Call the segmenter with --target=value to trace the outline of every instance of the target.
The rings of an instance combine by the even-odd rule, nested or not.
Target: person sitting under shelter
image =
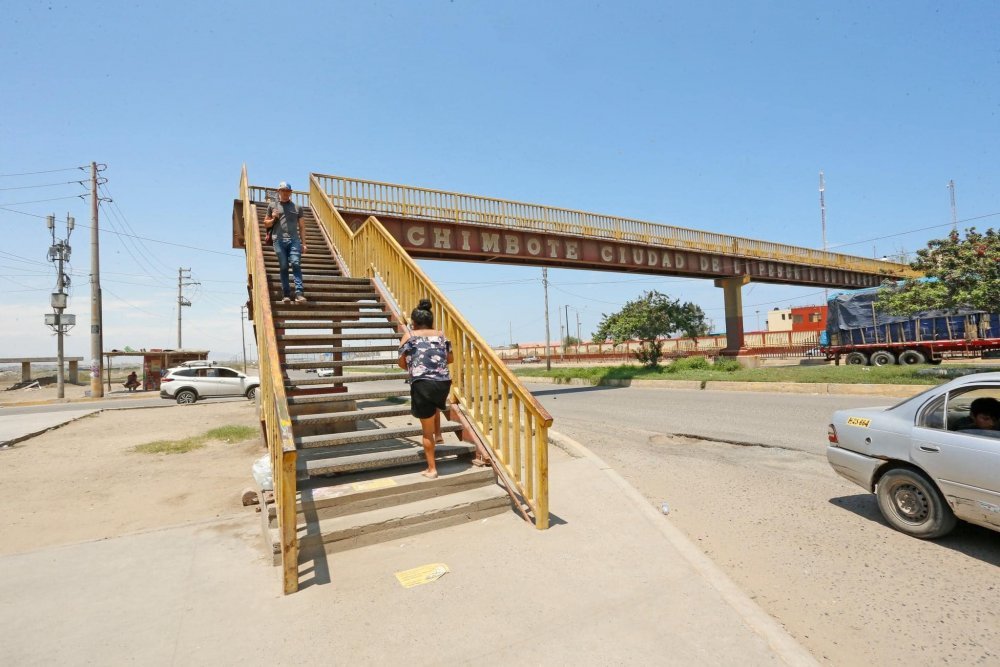
[[[132,371],[127,377],[124,387],[129,391],[134,391],[140,386],[140,382],[138,380],[136,371]]]

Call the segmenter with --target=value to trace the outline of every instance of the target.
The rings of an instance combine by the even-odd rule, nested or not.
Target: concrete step
[[[354,312],[375,310],[380,311],[384,310],[384,306],[379,301],[346,301],[330,300],[336,298],[320,293],[315,293],[311,292],[309,296],[310,300],[307,304],[317,307],[333,310],[344,310]],[[283,296],[279,289],[271,293],[270,298],[272,303],[280,301]]]
[[[350,391],[333,394],[312,396],[295,396],[287,398],[289,406],[309,405],[328,402],[333,403],[340,403],[346,401],[375,400],[396,397],[410,397],[410,387],[392,387],[384,390]]]
[[[320,385],[327,385],[332,384],[370,382],[388,380],[405,380],[408,375],[404,372],[397,373],[361,374],[349,374],[341,376],[335,376],[323,378],[305,378],[286,381],[286,388],[306,387]]]
[[[303,480],[297,485],[296,512],[308,516],[308,520],[329,518],[390,507],[447,494],[496,484],[495,474],[489,466],[477,467],[467,460],[443,461],[438,467],[439,477],[435,480],[429,479],[418,473],[425,468],[424,464],[390,470],[379,470],[351,473],[330,478],[314,478]],[[276,517],[272,505],[269,519],[271,527],[276,527]],[[298,520],[301,525],[306,518],[300,515]]]
[[[287,362],[281,366],[287,369],[294,369],[299,370],[313,368],[340,368],[354,366],[395,366],[396,358],[389,359],[360,359],[336,361]]]
[[[479,520],[509,511],[510,503],[508,494],[499,486],[491,485],[472,488],[427,498],[410,503],[374,509],[369,511],[306,522],[299,526],[299,541],[300,557],[308,559],[310,555],[322,552],[335,553],[404,537],[421,534],[446,527]],[[273,550],[276,539],[276,529],[271,532]]]
[[[398,350],[398,345],[391,344],[387,345],[364,345],[344,347],[342,346],[319,346],[301,347],[294,344],[284,343],[283,346],[285,355],[340,353],[375,352],[394,352]]]
[[[294,439],[297,447],[301,449],[310,449],[324,447],[335,447],[352,444],[376,442],[411,437],[420,436],[422,431],[419,425],[417,426],[411,426],[367,430],[298,437]],[[457,432],[462,430],[462,426],[458,424],[443,424],[441,428],[442,433]],[[408,414],[408,410],[403,414]]]
[[[334,321],[311,320],[301,316],[297,318],[275,316],[276,324],[276,328],[283,329],[337,329],[341,330],[346,329],[382,329],[394,327],[393,323],[385,322],[365,322],[353,320],[349,321]]]
[[[426,463],[422,447],[410,441],[400,440],[390,447],[383,444],[364,443],[339,447],[331,449],[300,450],[297,463],[298,475],[301,479],[360,471],[384,469]],[[453,444],[440,444],[435,446],[435,460],[439,462],[459,458],[467,458],[475,453],[475,445],[458,441]]]
[[[292,424],[307,426],[339,423],[363,420],[372,420],[396,416],[410,415],[410,404],[405,404],[376,407],[343,412],[336,412],[296,415],[292,415]]]
[[[346,311],[328,310],[308,301],[301,304],[273,304],[272,313],[275,318],[291,318],[295,319],[308,318],[324,318],[328,319],[339,318],[357,318],[351,321],[370,320],[385,320],[390,319],[392,315],[383,311],[364,311],[354,310]]]
[[[288,345],[333,343],[344,340],[374,340],[401,339],[401,334],[393,332],[394,333],[367,333],[345,334],[277,334],[276,338],[279,343],[284,343]]]
[[[373,292],[353,290],[345,291],[344,290],[333,292],[318,285],[313,282],[305,286],[307,295],[315,298],[320,297],[324,298],[329,297],[339,300],[362,301],[379,301],[378,294]],[[272,281],[272,286],[271,293],[276,293],[278,297],[282,296],[280,289],[280,281],[276,277]]]

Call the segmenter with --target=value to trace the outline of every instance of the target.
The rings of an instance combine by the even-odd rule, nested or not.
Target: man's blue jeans
[[[273,247],[279,260],[281,285],[283,296],[288,297],[292,296],[289,283],[289,265],[294,277],[295,295],[301,294],[304,292],[300,260],[301,256],[301,241],[275,239]]]

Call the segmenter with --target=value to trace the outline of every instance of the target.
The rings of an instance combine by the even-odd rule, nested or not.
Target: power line
[[[101,187],[113,207],[112,212],[120,221],[128,232],[135,235],[135,230],[134,230],[105,183]],[[172,269],[156,257],[155,253],[150,252],[141,241],[137,243],[133,241],[138,251],[152,261],[149,261],[149,266],[155,270],[154,263],[158,263],[162,266],[164,270],[172,274]]]
[[[960,223],[970,222],[991,217],[1000,216],[1000,212],[994,212],[961,220],[919,228],[907,231],[890,234],[849,243],[837,244],[829,247],[834,248],[847,247],[900,236],[943,227],[951,227]]]
[[[70,199],[85,199],[90,195],[86,193],[81,193],[83,194],[36,200],[19,202],[7,203],[0,205],[0,209],[9,210],[6,207],[12,206],[46,202]],[[44,218],[47,216],[33,216],[36,217]],[[13,211],[11,212],[21,213],[17,211]]]
[[[79,180],[77,181],[72,181],[55,183],[20,186],[0,188],[0,191],[20,190],[25,189],[31,189],[49,187],[53,187],[70,184],[76,184],[83,185],[86,180]]]
[[[49,170],[30,172],[0,174],[0,177],[9,177],[33,175],[44,174],[75,170],[86,170],[89,166],[76,166],[78,167],[73,167]]]

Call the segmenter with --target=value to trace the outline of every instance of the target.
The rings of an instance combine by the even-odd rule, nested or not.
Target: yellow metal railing
[[[264,189],[249,187],[245,165],[243,166],[240,184],[240,195],[242,202],[248,281],[253,301],[253,313],[258,349],[260,382],[260,418],[264,430],[272,467],[274,484],[274,496],[278,523],[284,593],[292,593],[298,589],[298,545],[296,525],[296,466],[297,454],[293,438],[282,371],[280,363],[258,224],[257,209],[251,202],[265,200],[258,193]],[[266,509],[261,498],[262,508]]]
[[[553,419],[490,347],[464,319],[403,248],[375,217],[369,217],[356,232],[351,230],[323,189],[321,178],[314,175],[310,179],[309,201],[320,223],[328,232],[350,274],[356,277],[369,277],[378,279],[404,312],[413,307],[424,297],[432,301],[435,323],[452,342],[455,360],[452,366],[453,393],[490,451],[493,458],[533,512],[537,529],[548,528],[548,468],[547,431]]]
[[[906,265],[843,254],[618,217],[526,203],[338,176],[313,174],[323,190],[337,209],[371,215],[381,214],[446,222],[462,223],[533,232],[548,232],[645,244],[670,248],[714,253],[743,258],[788,262],[824,268],[846,270],[888,277],[916,277],[920,275]]]
[[[274,188],[270,188],[258,186],[249,186],[249,192],[253,202],[263,202],[267,200],[277,201],[277,190]],[[309,196],[308,192],[302,191],[293,191],[291,195],[291,201],[299,206],[305,207],[309,207]]]

